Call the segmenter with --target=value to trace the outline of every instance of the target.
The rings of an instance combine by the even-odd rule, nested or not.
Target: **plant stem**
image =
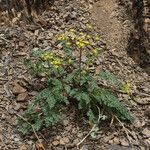
[[[81,78],[81,70],[82,60],[81,62],[82,54],[82,49],[80,47],[80,49],[79,53],[80,51],[79,56],[79,70],[80,72],[79,77],[79,81]]]

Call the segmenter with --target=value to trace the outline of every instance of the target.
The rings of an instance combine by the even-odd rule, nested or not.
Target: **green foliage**
[[[31,59],[25,61],[26,65],[33,75],[38,76],[42,76],[47,81],[47,85],[35,98],[29,106],[23,117],[25,120],[19,118],[20,130],[24,135],[31,131],[33,127],[37,131],[42,129],[56,124],[61,120],[62,108],[68,105],[73,105],[79,109],[82,113],[82,114],[87,116],[90,122],[94,124],[99,124],[99,122],[104,120],[112,114],[112,113],[121,119],[130,122],[134,121],[132,117],[125,106],[118,101],[117,94],[112,90],[112,86],[117,89],[121,89],[122,83],[113,75],[107,71],[102,71],[98,76],[93,73],[89,71],[89,66],[94,64],[95,60],[99,57],[100,52],[98,47],[90,50],[86,47],[91,45],[88,39],[92,37],[92,35],[88,35],[84,33],[79,33],[73,30],[66,33],[59,36],[55,44],[59,44],[63,47],[59,50],[42,52],[44,51],[38,51],[34,52]],[[107,87],[99,86],[99,80],[105,81],[108,85]],[[97,131],[97,126],[93,131],[93,138],[95,135],[94,131]],[[83,63],[83,56],[86,57]],[[97,36],[96,39],[100,39]]]

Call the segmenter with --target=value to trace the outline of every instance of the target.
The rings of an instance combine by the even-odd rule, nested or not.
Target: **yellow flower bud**
[[[90,24],[88,24],[86,25],[87,29],[92,30],[93,28],[94,27]]]
[[[100,39],[101,38],[97,35],[95,38],[96,41],[99,41]]]
[[[95,56],[99,55],[98,54],[98,51],[99,50],[95,49],[92,51]]]
[[[69,46],[72,44],[69,42],[67,42],[66,45]]]
[[[89,41],[84,41],[85,46],[86,45],[89,45],[90,44]]]
[[[83,69],[82,74],[86,74],[86,70],[84,70]]]
[[[73,29],[70,29],[70,32],[75,32],[77,30]]]
[[[88,38],[86,39],[91,39],[91,36],[89,35],[85,36]]]
[[[73,63],[72,59],[68,59],[68,63],[71,64]]]

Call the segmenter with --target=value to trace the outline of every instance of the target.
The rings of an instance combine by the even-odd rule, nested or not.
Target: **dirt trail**
[[[116,50],[116,49],[125,50],[127,46],[128,42],[129,35],[133,27],[132,23],[129,17],[126,13],[126,11],[124,7],[118,4],[116,0],[101,0],[96,3],[95,3],[91,12],[92,12],[92,17],[96,20],[95,22],[103,34],[103,38],[105,39],[107,44],[108,44],[108,48],[110,48]]]

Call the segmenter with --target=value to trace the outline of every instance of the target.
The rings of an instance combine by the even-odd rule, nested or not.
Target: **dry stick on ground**
[[[120,123],[124,130],[127,136],[127,138],[131,147],[132,147],[132,143],[129,136],[128,132],[132,135],[129,129],[126,128],[123,123],[119,120],[117,116],[115,116],[116,120]]]
[[[18,114],[16,114],[17,116],[26,122],[31,126],[34,133],[37,139],[41,145],[43,149],[44,150],[46,150],[40,140],[32,124],[30,123],[24,118]]]
[[[1,39],[9,43],[11,43],[11,42],[3,37],[0,36],[0,40]]]
[[[78,150],[79,148],[79,144],[80,146],[82,142],[83,143],[86,138],[92,133],[95,128],[96,128],[97,124],[94,124],[92,128],[84,138],[76,145],[77,147]],[[100,116],[100,110],[98,106],[97,107],[99,112],[99,116],[97,121],[99,122],[101,117]]]

